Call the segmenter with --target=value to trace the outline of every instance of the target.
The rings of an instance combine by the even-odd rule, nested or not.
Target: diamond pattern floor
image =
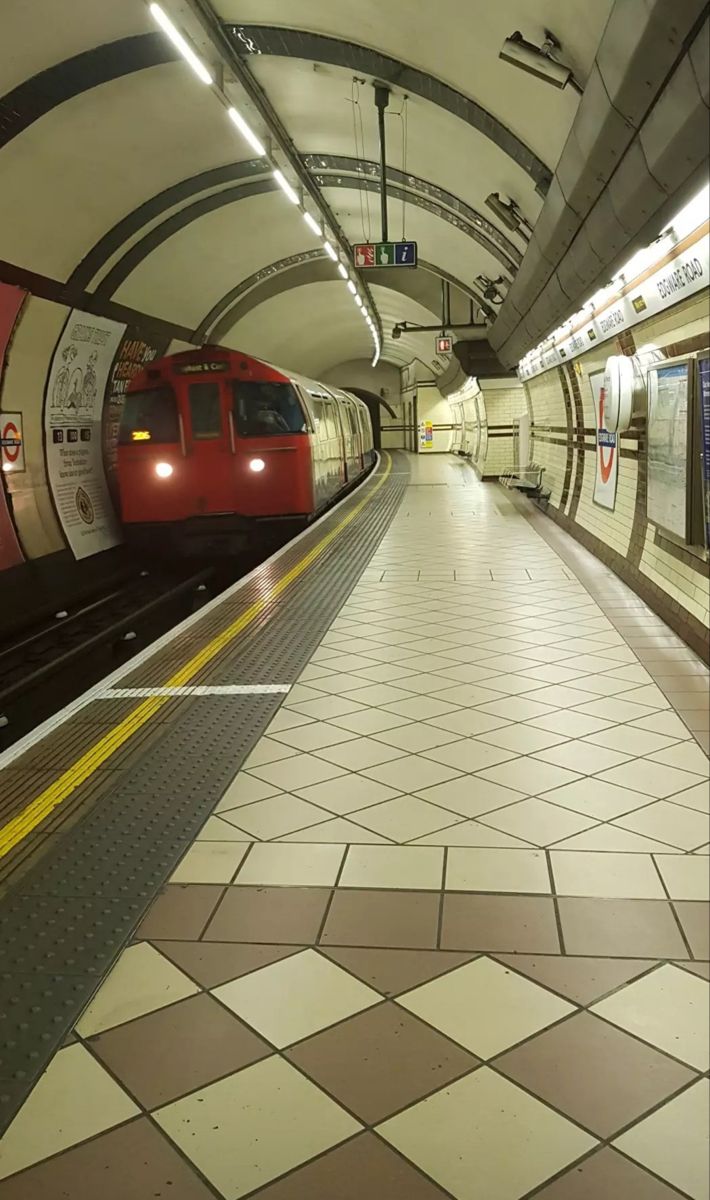
[[[545,541],[500,489],[479,484],[463,463],[439,458],[414,461],[406,497],[379,549],[257,748],[232,783],[107,979],[0,1143],[0,1200],[169,1196],[176,1200],[445,1200],[674,1200],[708,1200],[708,767],[699,714],[707,713],[708,679],[704,665],[631,593],[558,531]]]

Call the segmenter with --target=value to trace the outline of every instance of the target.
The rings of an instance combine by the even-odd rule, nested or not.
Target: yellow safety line
[[[157,696],[146,699],[100,739],[61,775],[0,830],[0,859],[6,855],[42,822],[128,740],[155,715],[170,697]],[[386,481],[391,471],[392,458],[385,453],[386,463],[384,471],[362,500],[328,533],[286,573],[276,581],[265,596],[258,600],[208,643],[162,685],[167,687],[184,686],[227,645],[250,625],[264,610],[271,600],[278,597],[312,565],[373,498]]]

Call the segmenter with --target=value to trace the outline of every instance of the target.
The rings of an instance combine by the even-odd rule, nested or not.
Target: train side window
[[[180,434],[176,399],[171,387],[166,386],[127,394],[123,406],[119,429],[119,444],[125,445],[143,442],[164,443],[176,443],[180,441]]]
[[[222,433],[222,425],[220,401],[220,390],[218,382],[195,382],[190,384],[188,392],[192,435],[195,440],[211,440],[220,437]]]
[[[282,436],[292,434],[305,434],[307,430],[306,418],[296,391],[290,384],[243,380],[234,380],[232,384],[233,410],[238,434],[242,437],[269,436]]]

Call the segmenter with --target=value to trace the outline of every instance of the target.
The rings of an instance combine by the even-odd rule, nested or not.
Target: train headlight
[[[170,477],[173,473],[173,467],[171,464],[164,462],[158,462],[155,466],[155,472],[158,477],[164,479]]]
[[[262,472],[265,468],[265,463],[263,459],[259,458],[252,458],[249,462],[249,469],[254,472],[258,473]]]

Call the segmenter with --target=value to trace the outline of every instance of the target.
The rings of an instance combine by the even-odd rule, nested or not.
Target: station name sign
[[[362,269],[398,267],[416,267],[418,247],[416,242],[408,241],[400,242],[387,242],[360,244],[354,246],[354,254],[355,264],[358,269]]]
[[[594,346],[668,308],[708,286],[710,275],[710,238],[706,224],[682,241],[654,267],[631,280],[615,295],[611,295],[596,312],[585,321],[582,316],[572,328],[563,329],[528,354],[518,365],[518,375],[523,380],[529,379],[584,353]]]

